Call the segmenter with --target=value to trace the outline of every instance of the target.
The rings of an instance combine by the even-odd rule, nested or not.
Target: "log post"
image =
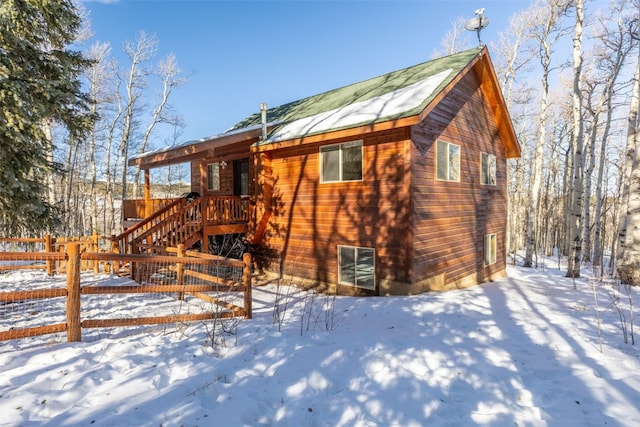
[[[50,234],[45,235],[45,252],[52,252],[52,238]],[[47,275],[52,276],[54,273],[54,261],[50,260],[46,260],[46,269]]]
[[[251,275],[252,259],[251,254],[247,252],[243,256],[243,283],[245,288],[244,291],[244,301],[245,319],[252,319],[252,290]]]
[[[176,271],[176,283],[180,286],[184,285],[184,263],[178,261]],[[182,258],[186,256],[185,252],[185,248],[184,244],[177,244],[177,257]],[[183,301],[184,297],[184,292],[178,292],[178,299]]]
[[[81,259],[80,254],[80,245],[76,243],[66,245],[67,261],[67,295],[66,306],[67,328],[67,338],[68,342],[78,342],[82,340],[81,331],[81,324],[80,315],[81,309],[80,302],[80,263]]]

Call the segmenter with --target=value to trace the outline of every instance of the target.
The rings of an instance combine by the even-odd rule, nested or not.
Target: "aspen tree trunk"
[[[595,168],[596,139],[593,131],[598,127],[594,124],[594,125],[588,139],[588,144],[584,151],[587,152],[586,161],[586,169],[584,172],[584,184],[582,214],[583,219],[582,224],[582,239],[583,243],[582,250],[582,261],[586,263],[591,262],[592,258],[591,257],[592,250],[591,241],[591,206],[592,184],[591,177]]]
[[[123,128],[119,149],[122,175],[121,173],[122,191],[121,200],[125,201],[127,194],[129,149],[130,151],[134,129],[139,113],[139,101],[141,97],[140,88],[146,86],[147,73],[141,70],[143,63],[151,58],[157,49],[157,42],[154,36],[148,36],[142,31],[137,37],[134,43],[127,43],[125,47],[125,51],[131,62],[125,88],[126,94],[126,105],[124,109]]]
[[[542,172],[544,149],[546,138],[547,104],[547,99],[549,88],[548,82],[551,56],[551,48],[546,40],[542,40],[543,57],[542,58],[543,71],[541,80],[542,88],[540,96],[540,119],[537,139],[533,162],[532,179],[528,195],[529,205],[527,209],[527,222],[526,241],[524,267],[533,267],[533,257],[536,246],[537,217],[539,208],[539,198],[542,179]]]
[[[576,14],[576,21],[574,30],[573,47],[574,76],[573,83],[573,130],[572,137],[574,149],[573,180],[573,186],[571,194],[571,217],[569,235],[571,245],[567,273],[565,277],[580,278],[580,269],[582,245],[582,232],[581,228],[582,220],[583,186],[583,137],[581,81],[582,67],[582,39],[583,11],[583,0],[576,0],[575,4]]]
[[[98,106],[103,100],[100,93],[104,89],[106,66],[105,62],[110,51],[109,45],[104,43],[97,43],[90,48],[89,57],[95,62],[92,66],[88,77],[90,82],[90,93],[92,101],[91,106],[91,114],[96,118],[98,114]],[[96,189],[97,185],[96,153],[97,135],[98,131],[95,122],[90,131],[88,141],[89,185],[89,190],[90,206],[89,210],[90,220],[90,233],[96,233],[99,227],[98,220],[97,193]],[[107,231],[102,228],[103,233]],[[102,208],[106,210],[106,205]]]
[[[602,217],[602,200],[603,184],[608,136],[610,132],[612,117],[612,108],[607,108],[606,113],[605,127],[602,135],[600,148],[598,173],[597,175],[595,196],[596,202],[594,217],[594,235],[593,266],[601,266],[602,260],[602,250],[603,244],[601,240]],[[610,88],[607,91],[607,105],[611,105],[613,96],[613,92]]]
[[[624,239],[619,256],[621,260],[618,265],[617,272],[623,284],[640,285],[640,139],[638,115],[640,92],[640,52],[635,73],[631,105],[628,120],[627,149],[627,164],[631,166],[627,169],[629,178],[625,186],[626,192],[623,196],[623,200],[626,200],[626,209],[621,211],[621,228],[620,239]]]

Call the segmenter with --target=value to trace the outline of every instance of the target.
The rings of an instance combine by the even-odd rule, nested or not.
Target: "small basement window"
[[[437,142],[436,155],[436,173],[438,181],[439,180],[460,182],[460,146],[442,141],[438,140]]]
[[[207,186],[208,190],[216,191],[220,191],[220,165],[219,161],[214,163],[207,164]]]
[[[375,290],[375,250],[371,248],[367,248],[338,245],[338,252],[339,278],[339,284],[349,285],[370,290]]]
[[[356,141],[339,144],[328,145],[320,147],[320,179],[321,183],[351,181],[359,181],[363,179],[363,148],[362,141]]]
[[[485,236],[485,265],[495,264],[497,259],[497,241],[496,234],[490,234]]]
[[[481,153],[481,183],[487,185],[496,185],[496,157],[493,155],[485,153]]]

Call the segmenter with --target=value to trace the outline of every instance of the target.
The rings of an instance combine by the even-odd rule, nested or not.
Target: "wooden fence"
[[[7,262],[26,259],[65,266],[66,287],[31,290],[27,289],[0,293],[0,306],[17,305],[35,300],[47,300],[65,297],[65,321],[30,327],[24,327],[28,319],[13,315],[19,319],[13,322],[8,330],[0,330],[0,340],[21,338],[66,331],[68,341],[82,341],[82,328],[99,328],[199,321],[214,319],[243,317],[249,320],[252,316],[251,274],[251,254],[245,254],[242,260],[234,260],[192,252],[185,252],[181,246],[172,251],[177,255],[159,256],[90,252],[80,242],[64,242],[65,252],[34,252],[28,253],[0,252],[0,264],[4,270],[12,270]],[[80,296],[104,295],[109,297],[98,299],[101,304],[106,300],[111,301],[115,295],[133,295],[161,294],[179,302],[187,297],[207,303],[200,313],[176,313],[157,316],[108,317],[88,318],[90,309]],[[83,284],[81,270],[88,270],[117,277],[114,272],[133,278],[125,284],[107,285]],[[22,316],[31,316],[32,313],[25,312]]]
[[[56,237],[47,235],[42,238],[0,238],[0,244],[3,248],[22,249],[14,251],[0,251],[0,272],[10,270],[21,270],[44,269],[49,276],[57,273],[64,273],[66,268],[66,256],[43,255],[43,252],[50,254],[55,253],[64,254],[68,244],[80,244],[80,252],[99,252],[103,248],[113,248],[112,239],[96,235],[71,237]],[[90,260],[84,260],[81,266],[81,270],[91,270],[97,273],[100,268],[97,262]],[[1,262],[8,261],[22,261],[20,262]]]

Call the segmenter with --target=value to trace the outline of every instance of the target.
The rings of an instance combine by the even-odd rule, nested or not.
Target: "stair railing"
[[[188,203],[159,222],[148,228],[130,241],[129,246],[132,253],[161,252],[161,248],[172,247],[176,247],[180,244],[191,241],[202,229],[202,199],[197,199]]]
[[[132,245],[134,241],[138,240],[140,236],[145,234],[158,224],[162,223],[177,212],[178,212],[186,205],[186,200],[182,198],[176,200],[162,208],[157,212],[132,226],[119,235],[112,238],[114,249],[117,248],[118,252],[123,253],[132,253]]]

